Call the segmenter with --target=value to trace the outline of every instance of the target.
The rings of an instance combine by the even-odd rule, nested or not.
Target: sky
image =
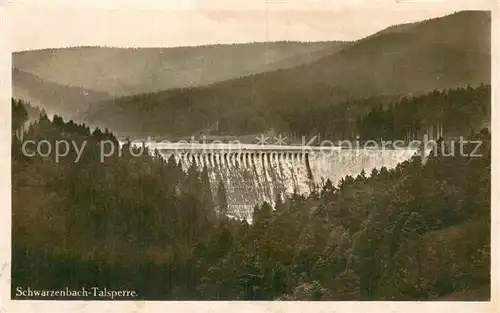
[[[324,0],[261,0],[164,0],[160,1],[148,0],[137,1],[125,0],[55,0],[47,1],[37,0],[31,1],[11,0],[7,7],[10,29],[12,51],[79,46],[158,47],[186,46],[225,43],[237,43],[259,41],[279,41],[283,40],[302,41],[356,40],[376,32],[391,25],[417,21],[449,14],[461,9],[461,4],[470,7],[481,2],[462,1],[456,0],[442,6],[443,0],[419,0],[418,4],[405,2],[418,0]]]

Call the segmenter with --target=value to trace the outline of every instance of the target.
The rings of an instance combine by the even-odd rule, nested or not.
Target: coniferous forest
[[[218,187],[215,204],[206,171],[199,172],[193,167],[185,173],[173,158],[166,160],[157,152],[146,151],[139,157],[133,157],[127,144],[122,147],[122,156],[114,155],[101,162],[99,158],[99,141],[106,140],[118,141],[110,131],[90,128],[56,116],[50,119],[42,111],[40,118],[30,122],[20,139],[14,131],[29,120],[28,104],[13,100],[12,175],[12,294],[15,299],[15,286],[29,286],[34,289],[90,288],[94,286],[136,290],[139,299],[160,300],[433,300],[461,294],[474,294],[476,300],[489,300],[490,280],[490,180],[491,156],[489,130],[480,126],[489,119],[489,85],[473,88],[439,91],[419,97],[404,99],[391,106],[374,108],[356,116],[352,127],[363,137],[401,139],[409,125],[420,126],[438,122],[457,133],[462,132],[468,139],[482,142],[476,157],[447,153],[454,145],[448,142],[435,148],[425,163],[418,155],[390,170],[384,168],[354,177],[347,176],[338,183],[327,182],[309,195],[294,194],[284,200],[278,199],[274,207],[266,203],[254,208],[252,223],[229,218],[223,214],[227,208],[226,193],[222,184]],[[73,141],[77,147],[87,142],[79,161],[75,162],[78,152],[73,145],[68,155],[56,161],[54,157],[26,156],[21,149],[24,140]],[[473,150],[476,145],[466,145],[467,152]],[[331,115],[314,113],[327,119]]]

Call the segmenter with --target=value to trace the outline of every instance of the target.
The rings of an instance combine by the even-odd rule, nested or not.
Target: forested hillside
[[[335,106],[331,106],[323,108],[310,108],[302,112],[289,112],[285,110],[281,113],[285,118],[277,130],[297,135],[307,135],[320,134],[322,138],[339,140],[360,138],[365,140],[369,139],[376,140],[382,139],[387,140],[404,139],[409,132],[417,138],[421,138],[431,125],[441,125],[447,136],[454,136],[467,135],[477,132],[484,127],[489,127],[490,121],[491,85],[480,84],[479,86],[441,90],[436,90],[416,97],[406,97],[393,101],[383,98],[372,97],[364,99],[347,101]],[[235,124],[228,124],[227,127],[239,127]],[[226,127],[226,123],[221,123],[222,127]]]
[[[14,97],[31,103],[45,109],[48,114],[56,114],[65,116],[69,118],[78,118],[89,109],[89,105],[94,102],[109,99],[110,95],[104,92],[98,92],[93,90],[58,84],[41,78],[35,75],[15,69],[12,70],[13,89],[12,93]]]
[[[308,64],[224,81],[207,86],[187,87],[114,99],[92,105],[86,115],[86,121],[111,128],[116,132],[134,132],[139,135],[184,135],[203,130],[217,130],[217,124],[223,122],[233,125],[221,130],[236,133],[254,133],[282,127],[287,121],[287,115],[294,114],[300,116],[303,112],[335,106],[345,101],[371,97],[400,97],[423,94],[435,90],[463,88],[469,85],[489,84],[491,73],[491,17],[489,12],[477,11],[463,11],[444,17],[391,28],[350,44],[338,51]]]
[[[164,160],[158,154],[133,157],[125,144],[122,157],[113,156],[100,163],[98,145],[101,140],[117,141],[112,133],[65,121],[56,115],[52,121],[44,116],[25,133],[25,140],[72,140],[80,146],[87,141],[82,157],[75,164],[76,149],[58,162],[52,157],[27,157],[21,153],[21,142],[12,137],[12,227],[13,233],[12,286],[29,286],[36,289],[76,288],[98,286],[135,290],[141,299],[336,300],[427,300],[453,293],[481,290],[480,299],[489,299],[490,269],[490,134],[486,128],[470,138],[483,141],[479,151],[482,157],[444,156],[440,147],[424,165],[417,156],[392,170],[383,169],[353,177],[346,177],[337,185],[329,182],[308,196],[296,194],[272,207],[266,203],[255,208],[252,224],[223,216],[225,191],[219,190],[216,203],[212,200],[206,172],[199,173],[192,167],[186,174],[174,160]],[[13,121],[23,121],[22,109],[15,109]]]
[[[49,49],[18,52],[13,54],[13,68],[38,77],[44,82],[96,91],[113,96],[130,95],[176,88],[201,86],[258,73],[287,68],[309,63],[343,48],[348,42],[253,42],[255,43],[212,45],[185,47],[146,48],[80,47],[57,49]]]

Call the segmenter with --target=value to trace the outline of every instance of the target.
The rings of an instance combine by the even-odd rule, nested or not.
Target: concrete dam
[[[172,154],[186,172],[194,162],[199,172],[206,166],[209,176],[212,192],[215,198],[220,181],[224,184],[226,190],[229,215],[234,218],[251,220],[254,207],[261,204],[265,201],[273,205],[278,196],[282,198],[292,194],[296,191],[301,194],[308,194],[316,186],[322,187],[328,178],[336,185],[344,176],[349,175],[355,177],[364,170],[368,176],[374,167],[378,169],[385,167],[389,169],[410,158],[418,152],[418,148],[392,149],[345,149],[338,147],[309,147],[305,149],[300,146],[282,146],[246,144],[232,147],[228,144],[207,145],[201,144],[165,144],[148,146],[153,149],[158,149],[167,160]]]

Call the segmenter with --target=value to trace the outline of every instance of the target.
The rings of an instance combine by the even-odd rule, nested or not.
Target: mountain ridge
[[[205,45],[191,47],[153,48],[75,47],[63,49],[44,49],[36,51],[26,51],[13,54],[13,68],[28,72],[48,81],[64,85],[105,92],[113,96],[124,96],[189,86],[199,86],[285,67],[291,67],[301,63],[311,62],[324,55],[341,48],[346,42],[265,42],[259,43]]]
[[[351,44],[330,55],[325,56],[313,62],[270,72],[256,74],[195,88],[181,88],[115,99],[99,106],[92,106],[86,119],[106,124],[119,131],[120,120],[140,132],[167,133],[183,132],[187,133],[210,127],[227,115],[243,124],[252,119],[256,120],[254,128],[259,130],[275,127],[286,112],[333,105],[350,99],[386,95],[409,95],[430,90],[452,88],[490,82],[490,31],[491,15],[486,11],[467,11],[421,22],[394,26]],[[147,125],[139,121],[148,121]]]

